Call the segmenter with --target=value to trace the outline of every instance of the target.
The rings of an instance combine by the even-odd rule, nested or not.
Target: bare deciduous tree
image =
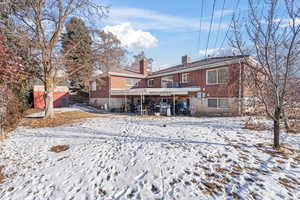
[[[38,60],[39,65],[42,67],[42,78],[45,88],[45,117],[53,118],[54,114],[53,104],[54,98],[53,94],[55,86],[55,81],[57,70],[60,64],[59,59],[61,46],[60,39],[67,18],[73,16],[79,16],[86,19],[92,19],[89,17],[94,16],[93,21],[96,15],[101,18],[105,13],[105,7],[99,4],[99,1],[87,0],[55,0],[51,1],[47,0],[28,0],[24,1],[16,0],[5,0],[5,7],[7,8],[0,12],[6,12],[6,16],[8,16],[13,20],[16,25],[16,35],[21,38],[23,37],[25,41],[28,41],[27,45],[33,49],[33,52]],[[27,35],[22,34],[26,31]]]
[[[126,53],[126,49],[122,48],[120,40],[114,35],[111,33],[103,32],[105,31],[94,30],[93,32],[92,30],[94,41],[92,47],[94,54],[93,58],[94,58],[93,62],[96,66],[96,68],[100,69],[104,72],[108,71],[112,69],[117,68],[122,66],[125,58]]]
[[[144,52],[143,51],[139,53],[138,54],[133,56],[133,62],[130,67],[132,69],[137,71],[141,70],[139,68],[140,62],[142,59],[146,60],[148,64],[149,70],[152,71],[152,67],[153,59],[151,58],[147,58]]]
[[[286,107],[292,99],[290,91],[292,84],[290,84],[299,71],[300,47],[300,8],[296,7],[296,2],[293,0],[286,0],[282,1],[276,0],[265,1],[255,4],[253,0],[248,0],[249,7],[247,16],[243,17],[239,16],[234,16],[231,28],[232,36],[230,39],[231,45],[243,55],[252,55],[257,62],[255,68],[249,68],[248,75],[249,86],[254,92],[255,101],[259,102],[263,107],[268,116],[273,120],[274,138],[274,148],[280,148],[280,123]]]

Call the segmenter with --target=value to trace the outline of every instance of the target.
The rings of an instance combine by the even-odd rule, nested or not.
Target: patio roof
[[[129,96],[144,95],[149,96],[147,95],[159,96],[163,96],[182,95],[188,95],[189,92],[198,92],[202,89],[199,87],[186,87],[184,88],[145,88],[127,89],[112,89],[111,91],[111,95],[124,95]]]

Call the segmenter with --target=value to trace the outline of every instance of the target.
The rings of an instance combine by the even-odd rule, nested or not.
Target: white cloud
[[[152,48],[156,46],[158,42],[158,41],[150,32],[146,32],[134,28],[131,23],[127,22],[112,26],[105,26],[104,29],[105,32],[110,32],[116,36],[121,42],[124,47],[134,50],[137,49]]]
[[[283,27],[292,26],[293,21],[292,20],[291,18],[276,18],[272,21],[275,23],[280,23],[280,26]],[[295,18],[295,24],[296,26],[300,24],[300,18]],[[269,20],[261,20],[260,22],[263,24],[268,24],[269,22]]]
[[[222,10],[224,11],[220,10],[219,10],[215,11],[214,17],[215,16],[217,18],[222,17],[222,12],[224,17],[225,16],[228,15],[233,14],[233,10]]]
[[[282,19],[282,24],[280,25],[284,27],[288,26],[292,26],[293,25],[293,21],[290,17],[290,19]],[[300,23],[300,18],[295,18],[295,26],[299,25]]]
[[[123,23],[129,21],[136,27],[145,29],[158,30],[171,30],[175,29],[182,30],[199,30],[199,17],[192,18],[188,18],[175,16],[161,13],[150,10],[141,9],[137,8],[113,8],[110,10],[109,17],[105,21],[106,23],[113,24],[118,24]],[[208,30],[209,28],[210,22],[204,18],[202,20],[202,30]],[[218,25],[218,21],[212,24],[212,29],[217,29],[219,24]],[[222,23],[220,27],[223,28],[227,28],[229,24]],[[233,12],[225,9],[224,16]],[[219,11],[216,11],[218,16]]]

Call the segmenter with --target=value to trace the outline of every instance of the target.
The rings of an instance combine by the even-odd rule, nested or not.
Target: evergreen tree
[[[64,57],[64,61],[67,72],[69,74],[69,78],[71,82],[71,87],[77,90],[87,90],[89,77],[90,77],[92,69],[91,70],[92,62],[92,40],[88,29],[83,21],[79,18],[73,17],[66,25],[66,33],[62,37],[62,45]]]

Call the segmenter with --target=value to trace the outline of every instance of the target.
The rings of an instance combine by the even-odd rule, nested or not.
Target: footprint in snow
[[[134,151],[130,153],[131,158],[132,157],[136,156],[136,151]]]
[[[113,198],[116,199],[116,200],[121,198],[127,191],[129,187],[127,185],[127,187],[121,190],[114,195]]]
[[[130,188],[132,189],[128,190],[126,197],[130,199],[133,198],[138,191],[138,190],[134,188]]]
[[[151,188],[151,192],[155,194],[161,193],[160,192],[159,188],[152,184]]]
[[[135,166],[137,161],[136,159],[132,159],[131,162],[131,166]]]
[[[144,188],[144,185],[142,181],[141,181],[138,183],[141,190],[142,189]]]
[[[145,171],[141,173],[133,179],[136,180],[136,181],[141,179],[145,177],[145,176],[148,172],[148,170],[145,170]]]

